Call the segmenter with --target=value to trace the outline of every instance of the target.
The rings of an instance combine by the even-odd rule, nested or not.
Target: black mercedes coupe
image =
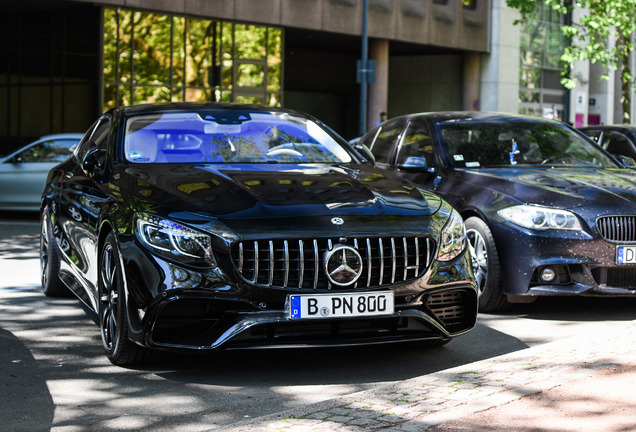
[[[371,154],[362,147],[356,149],[316,119],[291,110],[249,105],[175,103],[121,108],[107,112],[88,130],[70,159],[51,170],[41,201],[41,259],[43,292],[50,297],[74,293],[97,315],[104,349],[111,362],[121,365],[146,362],[157,349],[207,350],[264,347],[336,346],[421,340],[424,345],[441,345],[473,328],[477,312],[477,289],[471,268],[463,221],[447,202],[401,178],[374,166]]]
[[[359,140],[359,144],[368,146],[376,157],[377,165],[391,170],[402,177],[435,192],[455,207],[465,220],[468,239],[479,289],[480,311],[491,312],[506,309],[512,303],[530,302],[541,296],[636,296],[636,172],[622,167],[614,158],[581,133],[562,122],[534,117],[496,113],[470,112],[442,112],[438,113],[417,113],[394,118],[371,130]]]

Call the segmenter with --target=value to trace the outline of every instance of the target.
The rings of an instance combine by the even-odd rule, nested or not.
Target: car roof
[[[514,120],[518,121],[537,122],[551,123],[563,125],[564,123],[558,120],[554,120],[541,117],[507,113],[495,112],[469,111],[444,111],[440,112],[427,112],[415,113],[402,116],[407,118],[422,117],[438,122],[458,120],[469,121],[509,121]]]
[[[208,110],[217,109],[233,111],[254,111],[269,112],[288,113],[298,115],[305,117],[312,117],[304,113],[292,109],[253,104],[241,104],[217,102],[173,102],[171,103],[165,103],[147,104],[133,105],[119,108],[120,113],[127,115],[134,115],[148,113],[189,111],[194,110]]]
[[[82,138],[84,134],[82,133],[57,133],[59,134],[54,134],[46,135],[41,137],[36,141],[43,141],[57,139],[80,139]]]
[[[604,130],[625,131],[629,131],[636,130],[636,125],[626,124],[617,124],[613,125],[602,125],[588,126],[577,128],[583,130]]]

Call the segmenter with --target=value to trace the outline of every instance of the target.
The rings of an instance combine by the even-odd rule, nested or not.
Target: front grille
[[[323,269],[323,258],[325,253],[339,244],[337,239],[318,239],[258,240],[241,242],[232,246],[232,258],[236,268],[246,281],[255,285],[285,288],[315,289],[332,289],[338,286],[330,284]],[[353,287],[360,288],[379,287],[415,279],[424,274],[431,262],[434,252],[434,241],[426,237],[362,237],[360,238],[348,238],[344,244],[354,247],[362,257],[362,266],[361,275]]]
[[[636,216],[605,216],[597,218],[597,229],[602,238],[611,242],[636,242]]]

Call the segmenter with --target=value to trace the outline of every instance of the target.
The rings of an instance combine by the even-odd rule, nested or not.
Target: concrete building
[[[310,112],[348,139],[359,135],[361,87],[357,80],[357,61],[361,58],[364,0],[3,0],[0,10],[0,154],[43,134],[84,130],[104,109],[123,104],[158,101],[208,100],[275,104]],[[373,126],[382,110],[393,116],[417,111],[468,110],[523,112],[540,115],[551,112],[573,123],[582,106],[584,123],[590,115],[599,115],[603,123],[610,123],[615,111],[613,83],[595,84],[590,76],[586,85],[569,92],[555,84],[555,64],[548,62],[526,64],[523,60],[529,51],[544,52],[546,47],[524,46],[524,27],[512,25],[517,16],[502,0],[368,0],[368,57],[375,61],[374,81],[368,85],[366,126]],[[554,58],[554,46],[548,46],[549,60]],[[585,101],[572,98],[572,94],[584,96]]]

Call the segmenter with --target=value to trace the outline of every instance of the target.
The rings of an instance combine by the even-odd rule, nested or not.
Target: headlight
[[[522,227],[538,230],[558,229],[565,230],[581,230],[582,228],[576,216],[572,213],[568,211],[529,205],[518,205],[499,210],[498,213],[504,219]]]
[[[464,223],[462,218],[456,210],[452,210],[450,217],[441,233],[440,238],[439,261],[450,261],[459,255],[464,249],[466,241],[466,236]]]
[[[217,266],[212,252],[210,236],[183,226],[177,222],[144,213],[136,213],[135,230],[137,238],[154,252],[170,258],[191,264],[207,264]]]

